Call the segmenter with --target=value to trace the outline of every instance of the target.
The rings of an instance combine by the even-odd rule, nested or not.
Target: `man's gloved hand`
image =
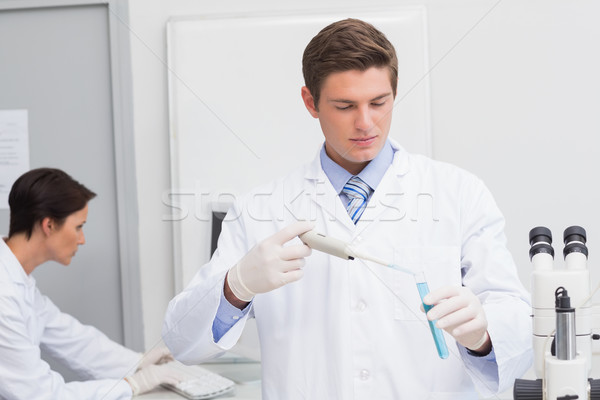
[[[131,386],[134,396],[145,393],[155,388],[164,383],[175,385],[183,380],[184,376],[166,365],[161,365],[151,364],[139,370],[132,375],[125,378],[125,379]]]
[[[240,300],[249,301],[258,293],[264,293],[301,279],[303,275],[304,257],[311,255],[311,248],[302,243],[296,245],[284,246],[284,244],[301,234],[310,230],[314,227],[313,223],[301,221],[293,223],[259,243],[254,247],[233,267],[229,271],[226,279],[233,294]]]
[[[488,323],[482,306],[479,300],[471,290],[465,287],[450,286],[446,286],[435,290],[425,296],[424,302],[435,306],[427,313],[428,320],[437,320],[437,327],[446,331],[455,338],[457,342],[468,349],[478,352],[488,352],[491,348],[491,342],[487,330]]]
[[[138,370],[142,369],[150,365],[155,364],[162,364],[166,362],[173,361],[174,358],[169,350],[166,346],[157,346],[144,353],[137,369]]]

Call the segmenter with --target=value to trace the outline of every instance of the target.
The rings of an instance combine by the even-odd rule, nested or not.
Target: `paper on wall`
[[[0,110],[0,209],[8,209],[8,196],[13,183],[20,175],[29,170],[29,145],[28,122],[28,110]]]

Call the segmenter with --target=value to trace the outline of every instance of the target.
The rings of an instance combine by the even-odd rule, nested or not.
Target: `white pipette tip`
[[[405,267],[400,266],[396,264],[389,264],[388,267],[414,276],[415,274],[415,272]]]
[[[362,253],[358,252],[354,249],[350,247],[348,250],[350,250],[349,253],[352,253],[353,256],[360,259],[374,262],[379,264],[393,269],[402,272],[412,275],[415,275],[415,272],[410,269],[391,263],[385,261],[379,258]]]

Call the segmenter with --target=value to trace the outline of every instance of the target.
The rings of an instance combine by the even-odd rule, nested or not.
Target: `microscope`
[[[564,231],[564,268],[554,268],[554,250],[552,246],[552,233],[547,227],[536,227],[529,232],[530,249],[529,254],[533,267],[531,283],[533,330],[534,367],[537,380],[516,379],[513,394],[514,400],[600,400],[600,380],[590,379],[592,351],[592,339],[597,339],[596,335],[592,335],[591,308],[589,303],[591,295],[589,271],[587,267],[588,250],[586,244],[586,230],[578,226],[571,226]]]

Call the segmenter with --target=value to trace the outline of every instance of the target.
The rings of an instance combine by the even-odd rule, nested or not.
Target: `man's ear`
[[[314,98],[307,87],[303,86],[301,90],[301,95],[306,108],[309,112],[314,118],[318,118],[318,112],[317,107],[316,107],[314,102]]]

